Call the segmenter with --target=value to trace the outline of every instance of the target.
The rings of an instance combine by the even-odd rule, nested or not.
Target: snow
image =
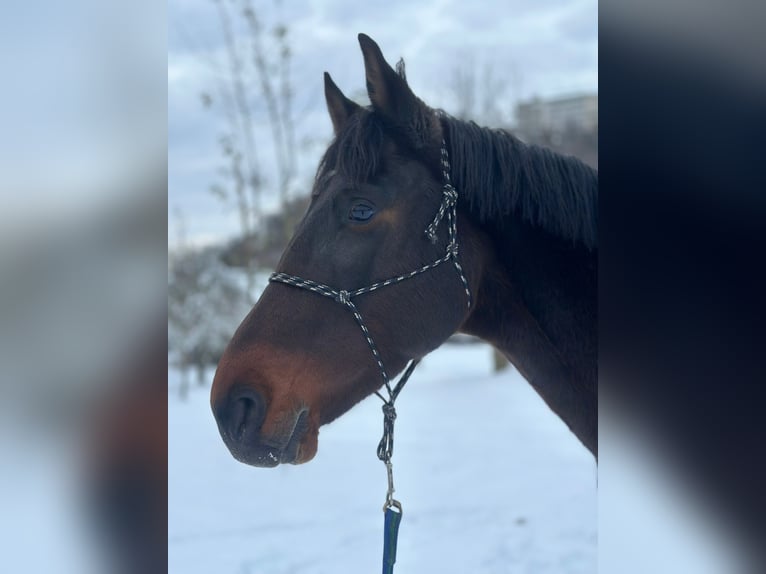
[[[395,495],[404,508],[395,573],[591,573],[597,570],[597,473],[595,460],[514,369],[492,374],[492,351],[487,345],[445,345],[423,360],[397,402],[394,466]],[[169,471],[168,572],[182,574],[209,573],[217,574],[364,573],[380,571],[386,470],[374,453],[382,432],[381,400],[372,396],[320,431],[318,456],[305,465],[261,469],[235,462],[220,439],[208,402],[208,388],[195,387],[184,403],[172,391],[180,375],[171,370],[168,421]]]

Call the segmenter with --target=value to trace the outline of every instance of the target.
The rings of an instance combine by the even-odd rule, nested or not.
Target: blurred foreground
[[[135,198],[115,197],[113,204],[93,213],[79,214],[42,229],[27,228],[25,236],[15,235],[22,247],[0,252],[0,441],[0,458],[3,468],[0,492],[0,537],[7,546],[0,555],[1,572],[164,572],[166,504],[166,307],[164,283],[165,189],[159,185],[153,190],[136,189]]]
[[[164,16],[153,2],[5,2],[0,10],[0,65],[3,87],[0,102],[0,310],[0,573],[149,573],[166,571],[166,220],[166,72]]]

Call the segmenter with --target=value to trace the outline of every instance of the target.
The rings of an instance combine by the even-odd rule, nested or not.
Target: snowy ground
[[[595,460],[515,371],[491,375],[491,349],[483,345],[448,345],[429,355],[418,368],[397,403],[396,444],[394,460],[396,495],[404,507],[395,574],[452,573],[595,573],[597,568],[597,481]],[[169,473],[168,570],[171,574],[275,574],[370,573],[380,571],[383,516],[381,510],[386,488],[385,468],[374,453],[383,427],[379,399],[372,396],[320,432],[318,456],[306,465],[259,469],[235,462],[221,441],[208,404],[208,388],[194,388],[187,403],[170,394],[168,418]],[[169,372],[171,389],[178,382],[178,372]]]

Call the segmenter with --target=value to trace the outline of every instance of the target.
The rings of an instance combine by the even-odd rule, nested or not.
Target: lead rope
[[[444,256],[411,272],[351,291],[333,288],[321,283],[280,272],[273,273],[268,280],[307,290],[332,299],[350,310],[361,330],[377,364],[388,396],[388,400],[378,391],[374,392],[383,402],[382,408],[384,417],[383,434],[377,449],[377,456],[386,465],[388,486],[383,510],[385,514],[384,531],[383,574],[392,574],[395,561],[399,526],[403,515],[401,503],[393,498],[394,490],[392,461],[394,442],[394,423],[396,418],[395,401],[420,360],[413,358],[392,390],[390,380],[377,347],[353,299],[357,296],[373,292],[380,288],[399,283],[423,273],[451,260],[463,285],[469,310],[472,300],[469,285],[458,259],[458,249],[456,207],[458,195],[451,183],[449,159],[445,141],[442,139],[441,160],[443,179],[443,198],[437,213],[425,231],[425,235],[432,243],[436,243],[438,225],[447,216],[448,242]]]

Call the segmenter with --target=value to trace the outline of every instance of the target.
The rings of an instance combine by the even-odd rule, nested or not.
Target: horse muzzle
[[[267,417],[268,405],[263,396],[254,389],[242,387],[231,391],[223,403],[213,408],[219,430],[224,442],[235,459],[246,464],[259,467],[274,467],[281,463],[299,464],[313,458],[314,451],[301,447],[309,429],[309,411],[305,408],[299,409],[288,417],[281,416],[280,430],[268,434],[264,433],[264,425]]]

